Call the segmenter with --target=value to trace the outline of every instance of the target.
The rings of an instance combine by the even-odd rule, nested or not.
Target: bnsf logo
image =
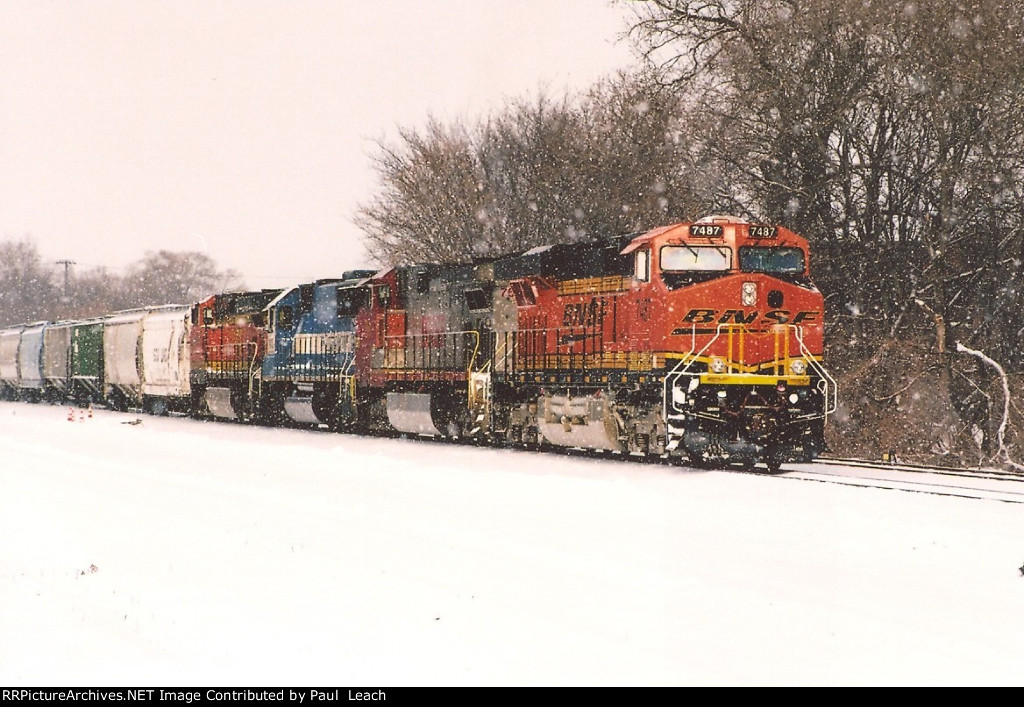
[[[683,324],[736,324],[749,325],[758,320],[761,315],[761,324],[791,324],[811,323],[817,321],[820,317],[820,311],[801,311],[793,313],[787,310],[773,310],[766,312],[762,315],[757,311],[747,312],[743,310],[731,309],[722,311],[710,309],[691,309],[682,319]]]
[[[564,305],[563,326],[567,327],[574,326],[579,326],[592,327],[604,321],[604,312],[603,301],[599,301],[596,297],[587,302]]]

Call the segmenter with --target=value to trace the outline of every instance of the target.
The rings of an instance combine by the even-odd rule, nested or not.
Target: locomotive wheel
[[[461,421],[452,420],[447,423],[445,430],[445,437],[451,440],[460,442],[464,441],[463,426]]]
[[[768,474],[775,474],[780,473],[784,458],[785,457],[783,448],[779,445],[769,445],[766,450],[763,460],[767,468]]]
[[[286,426],[291,423],[284,410],[284,396],[278,392],[274,392],[265,396],[261,401],[259,418],[260,422],[273,426]]]
[[[521,443],[521,428],[514,426],[509,426],[505,432],[504,446],[509,447],[514,447]]]
[[[714,466],[706,459],[701,455],[688,455],[686,464],[687,463],[691,468],[701,470],[710,469]]]

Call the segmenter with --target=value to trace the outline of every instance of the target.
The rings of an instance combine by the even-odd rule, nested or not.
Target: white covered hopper
[[[113,407],[123,407],[140,403],[142,380],[140,343],[144,318],[151,310],[141,309],[114,314],[105,320],[103,335],[105,381],[105,394]]]
[[[141,353],[143,378],[142,392],[145,397],[174,398],[188,398],[190,394],[189,365],[189,335],[191,306],[179,305],[152,310],[143,320]]]
[[[18,350],[20,342],[20,337],[23,327],[18,326],[0,330],[0,389],[10,396],[15,398],[18,388]]]
[[[25,327],[21,334],[18,350],[18,372],[19,386],[23,389],[42,389],[44,384],[42,369],[42,354],[44,331],[47,326],[45,322],[30,325]]]

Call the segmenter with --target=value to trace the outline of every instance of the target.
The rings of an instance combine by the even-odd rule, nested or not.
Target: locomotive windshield
[[[661,249],[661,270],[669,272],[707,271],[720,271],[729,270],[731,266],[731,251],[728,247],[712,246],[666,246]]]
[[[801,249],[793,247],[774,247],[744,246],[739,249],[740,269],[744,272],[778,273],[799,274],[803,273],[805,269],[804,253]]]

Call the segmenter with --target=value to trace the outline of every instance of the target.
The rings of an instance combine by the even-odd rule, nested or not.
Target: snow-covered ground
[[[786,479],[517,452],[109,413],[67,422],[68,408],[2,403],[0,407],[0,685],[473,685],[1022,684],[1024,671],[1024,505],[839,486]]]

